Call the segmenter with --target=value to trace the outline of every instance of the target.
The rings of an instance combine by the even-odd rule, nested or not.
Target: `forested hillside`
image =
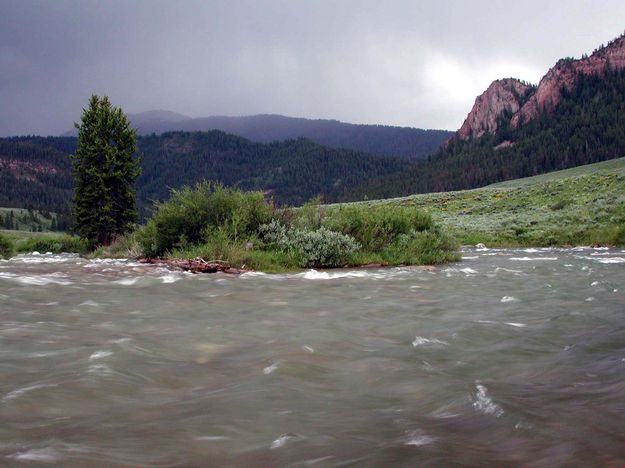
[[[304,137],[324,146],[351,149],[379,155],[398,156],[409,159],[420,159],[436,152],[444,141],[452,136],[453,132],[442,130],[425,130],[416,128],[379,125],[352,124],[334,120],[297,118],[278,115],[258,115],[234,117],[222,116],[215,116],[199,118],[191,118],[171,112],[163,111],[152,111],[136,114],[130,114],[129,118],[140,135],[160,134],[172,131],[207,131],[215,129],[246,138],[255,142],[268,143]],[[75,130],[67,135],[76,135]]]
[[[138,144],[142,159],[143,172],[138,181],[138,199],[141,212],[145,213],[155,200],[164,200],[171,189],[205,179],[219,181],[225,184],[250,189],[264,190],[276,203],[298,205],[319,194],[329,201],[348,198],[351,190],[364,181],[408,168],[409,163],[399,158],[375,156],[360,152],[328,148],[304,139],[268,144],[257,143],[218,131],[204,132],[170,132],[165,134],[139,137]],[[0,139],[0,207],[29,208],[62,213],[69,212],[73,185],[69,155],[75,150],[76,139],[72,137],[22,137]]]
[[[405,172],[390,175],[362,185],[351,194],[349,198],[384,198],[411,194],[475,188],[500,181],[525,177],[619,157],[625,156],[625,72],[607,69],[602,75],[579,75],[575,85],[569,90],[563,88],[561,101],[552,112],[544,112],[537,118],[517,128],[512,128],[506,115],[501,116],[499,127],[495,134],[489,133],[477,139],[467,140],[455,139],[445,148],[426,160],[418,162]]]

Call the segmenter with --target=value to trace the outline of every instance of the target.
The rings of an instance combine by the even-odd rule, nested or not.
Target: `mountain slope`
[[[403,173],[386,176],[355,189],[352,197],[384,198],[411,194],[475,188],[493,183],[625,156],[625,37],[621,37],[598,50],[591,56],[576,60],[561,60],[547,74],[536,88],[514,79],[497,80],[478,98],[460,130],[437,154],[424,161],[419,161]]]
[[[300,204],[317,195],[321,195],[329,201],[347,197],[353,187],[367,180],[405,169],[410,164],[401,158],[376,156],[356,151],[328,148],[305,139],[268,144],[257,143],[218,131],[204,132],[176,132],[140,137],[137,142],[142,156],[142,174],[137,182],[138,200],[143,213],[149,208],[153,201],[166,199],[170,189],[208,179],[244,188],[264,191],[278,203]],[[69,156],[75,149],[76,139],[72,137],[24,137],[0,139],[0,207],[32,208],[58,212],[67,212],[70,206],[73,186]]]
[[[420,194],[395,199],[364,202],[368,204],[412,206],[430,212],[437,223],[443,226],[463,244],[485,243],[488,247],[526,245],[534,246],[567,245],[625,245],[625,158],[583,166],[475,189],[449,192]]]
[[[324,146],[357,150],[379,155],[404,157],[408,159],[419,159],[436,152],[442,143],[454,134],[444,130],[425,130],[413,128],[378,125],[362,125],[346,123],[334,120],[296,118],[277,115],[259,115],[235,117],[215,116],[200,118],[189,118],[179,114],[166,111],[151,111],[143,113],[129,115],[132,124],[137,128],[140,135],[159,134],[171,131],[206,131],[215,129],[243,137],[256,142],[267,143],[304,137]],[[75,136],[75,131],[67,134]]]

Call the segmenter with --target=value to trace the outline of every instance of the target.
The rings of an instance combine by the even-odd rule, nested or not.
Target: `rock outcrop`
[[[569,90],[573,88],[579,75],[600,75],[604,73],[607,65],[614,70],[625,69],[625,36],[621,36],[605,47],[598,50],[590,56],[578,60],[570,59],[562,59],[542,78],[535,92],[516,114],[512,116],[511,123],[512,127],[517,127],[534,119],[543,112],[552,112],[556,107],[562,97],[562,89]]]
[[[487,133],[493,133],[497,130],[500,117],[506,112],[512,115],[519,111],[523,103],[523,99],[531,89],[530,86],[516,79],[509,78],[494,81],[487,89],[484,93],[478,96],[472,109],[457,134],[459,138],[464,140],[478,138]]]
[[[578,59],[562,59],[541,79],[539,85],[535,88],[515,79],[507,79],[494,81],[485,92],[476,99],[474,106],[456,135],[459,140],[468,140],[480,137],[486,133],[495,133],[503,116],[510,116],[510,125],[515,128],[531,121],[544,112],[552,112],[557,106],[562,97],[562,89],[572,90],[579,75],[602,75],[608,66],[615,71],[625,69],[625,34],[595,51],[591,56]]]

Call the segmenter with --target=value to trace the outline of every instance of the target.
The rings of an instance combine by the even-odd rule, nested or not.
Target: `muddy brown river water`
[[[290,274],[192,275],[126,261],[91,261],[68,255],[28,255],[0,262],[0,466],[450,466],[625,466],[625,250],[581,248],[575,249],[465,250],[463,262],[431,269],[409,268],[315,271]]]

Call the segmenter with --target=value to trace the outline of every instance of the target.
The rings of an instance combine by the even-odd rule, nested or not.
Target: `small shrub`
[[[352,237],[360,244],[365,251],[379,252],[392,243],[402,234],[408,234],[413,231],[420,232],[432,228],[432,220],[430,215],[413,207],[352,205],[335,209],[330,212],[324,224],[326,228]]]
[[[10,258],[13,254],[14,250],[14,246],[12,241],[6,236],[0,233],[0,258],[4,258],[6,259]]]
[[[288,254],[297,260],[298,265],[302,267],[336,267],[345,265],[351,255],[361,248],[356,241],[349,236],[323,228],[317,230],[291,229],[285,227],[276,222],[272,223],[261,227],[260,232],[261,237],[267,246]]]

